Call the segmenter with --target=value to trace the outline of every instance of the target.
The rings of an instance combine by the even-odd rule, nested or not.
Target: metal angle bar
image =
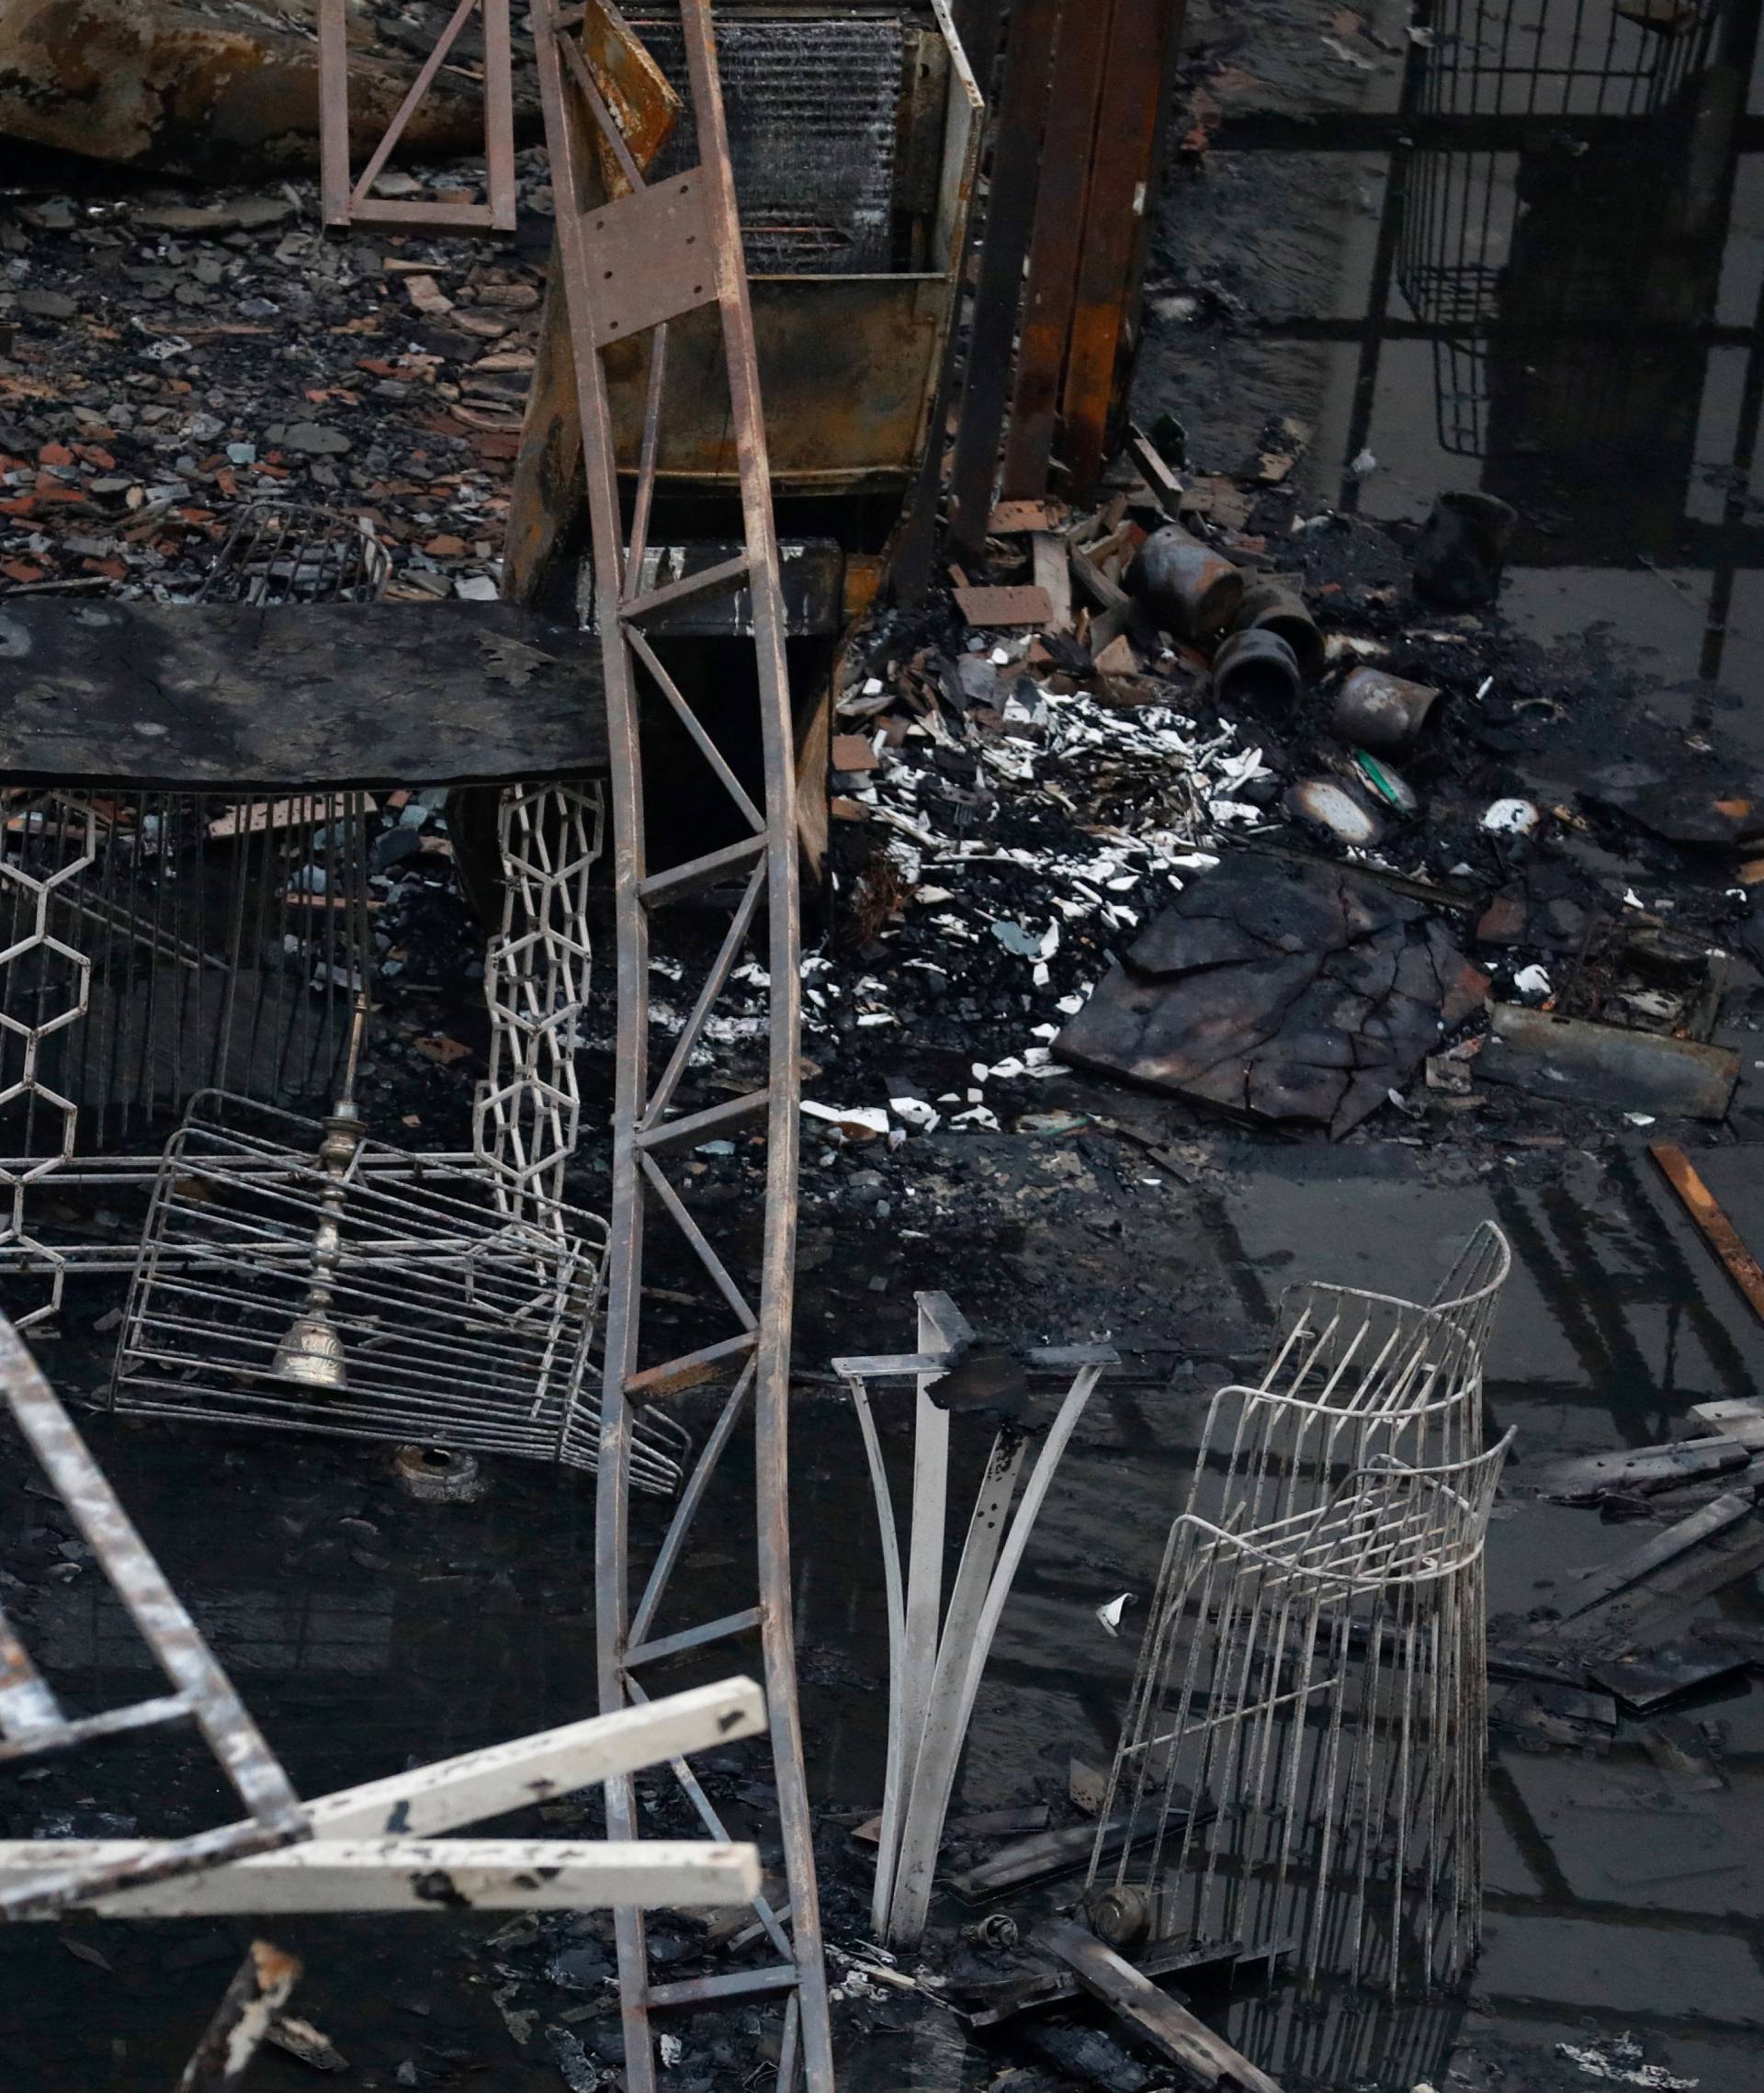
[[[645,1638],[672,1577],[698,1510],[743,1409],[752,1381],[755,1363],[751,1357],[734,1386],[699,1454],[691,1475],[680,1496],[641,1598],[629,1622],[628,1635],[639,1642]]]
[[[623,1385],[627,1397],[676,1392],[679,1387],[696,1385],[704,1375],[703,1370],[758,1350],[762,1334],[757,1328],[712,1343],[628,1376]]]
[[[755,1971],[736,1973],[650,1986],[647,2002],[653,2010],[710,2003],[756,1993],[774,1993],[794,1989],[798,1980],[796,1965],[792,1963]]]
[[[902,1677],[905,1646],[904,1592],[896,1515],[872,1409],[861,1379],[853,1377],[850,1388],[865,1446],[875,1497],[883,1556],[890,1679]],[[891,1895],[901,1805],[900,1783],[902,1755],[900,1699],[889,1694],[882,1822],[872,1903],[872,1927],[878,1940],[884,1934]]]
[[[941,1841],[948,1789],[939,1797],[919,1773],[940,1756],[935,1740],[955,1709],[959,1678],[965,1672],[990,1575],[996,1562],[1026,1443],[1022,1432],[998,1435],[989,1453],[951,1595],[926,1701],[925,1741],[922,1742],[915,1775],[906,1799],[905,1822],[897,1826],[888,1938],[896,1938],[892,1899],[910,1895],[906,1861],[929,1835],[934,1851]],[[934,1827],[925,1820],[934,1811]]]
[[[673,1119],[639,1126],[633,1143],[639,1155],[652,1155],[695,1145],[700,1141],[764,1113],[770,1117],[774,1093],[769,1089],[752,1092]]]
[[[764,832],[765,820],[731,770],[693,709],[656,656],[644,634],[634,628],[627,633],[628,641],[725,789],[757,833]],[[640,567],[642,553],[641,537],[634,535],[632,559]]]
[[[514,232],[516,223],[517,196],[514,163],[514,132],[509,0],[482,0],[484,56],[483,90],[487,187],[490,218],[493,230]]]
[[[181,1693],[159,1697],[86,1717],[62,1720],[49,1728],[40,1727],[11,1734],[0,1746],[0,1765],[11,1764],[54,1750],[62,1750],[103,1738],[192,1719],[194,1711],[188,1696]]]
[[[617,1906],[687,1907],[722,1906],[752,1902],[763,1880],[756,1847],[731,1842],[392,1838],[361,1840],[315,1839],[139,1887],[130,1897],[130,1917],[157,1918],[355,1911],[609,1908]],[[110,1865],[120,1868],[145,1863],[155,1850],[152,1841],[117,1841]],[[87,1895],[74,1901],[109,1913],[111,1899]]]
[[[693,1772],[687,1759],[683,1757],[671,1761],[671,1770],[706,1828],[714,1839],[727,1839],[729,1835],[714,1805]],[[791,1943],[783,1928],[783,1913],[775,1910],[762,1889],[745,1901],[750,1903],[763,1929],[780,1954],[788,1959],[794,1957]],[[647,1697],[639,1682],[630,1678],[626,1686],[632,1698],[640,1703]]]
[[[746,1299],[670,1182],[647,1152],[640,1159],[646,1177],[744,1330],[751,1331],[757,1328],[757,1319]]]
[[[348,198],[348,209],[352,210],[364,199],[383,169],[415,109],[424,96],[468,17],[475,11],[480,0],[461,0],[424,62]]]
[[[979,1681],[1003,1608],[1056,1469],[1102,1373],[1100,1366],[1080,1369],[1045,1438],[975,1622],[971,1640],[960,1653],[960,1670],[935,1708],[935,1724],[928,1721],[914,1782],[897,1872],[891,1918],[893,1937],[914,1941],[922,1937],[944,1820]]]
[[[662,322],[652,330],[637,487],[633,498],[631,530],[626,551],[623,573],[626,584],[641,572],[657,470],[662,406],[665,381],[670,323]]]
[[[644,1124],[652,1124],[669,1106],[689,1063],[692,1050],[717,1000],[721,996],[750,933],[765,877],[763,864],[756,866],[735,911],[721,946],[706,977],[667,1065],[651,1095],[644,1114]]]
[[[574,40],[567,32],[560,17],[554,10],[549,28],[575,86],[582,95],[597,129],[616,159],[621,173],[634,194],[646,187],[644,176],[631,153],[621,129],[603,97]]]
[[[756,1606],[628,1648],[624,1660],[628,1668],[658,1660],[715,1641],[727,1639],[762,1625],[762,1610]]]
[[[909,1541],[903,1620],[902,1662],[893,1700],[899,1703],[900,1717],[898,1735],[891,1722],[891,1739],[898,1747],[898,1763],[893,1786],[900,1809],[910,1812],[927,1719],[936,1657],[945,1535],[949,1426],[949,1414],[932,1400],[927,1389],[937,1375],[921,1375],[916,1384],[912,1495],[909,1514]],[[918,1300],[919,1339],[924,1349],[944,1336],[928,1295]],[[884,1823],[884,1839],[899,1855],[899,1829]]]
[[[349,200],[348,90],[345,0],[319,0],[317,20],[319,52],[321,196],[322,218],[327,224],[347,223]]]
[[[650,907],[714,883],[724,875],[765,856],[766,840],[763,832],[706,854],[643,879],[639,888],[640,899]]]
[[[618,617],[626,622],[637,622],[659,611],[704,594],[734,588],[752,576],[757,588],[754,556],[744,552],[650,591],[624,598],[618,605]],[[781,626],[782,622],[781,593],[778,608]],[[775,583],[775,545],[773,560]],[[756,609],[755,630],[760,626]]]

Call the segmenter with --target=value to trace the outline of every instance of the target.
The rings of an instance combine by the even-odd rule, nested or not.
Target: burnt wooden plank
[[[605,768],[607,748],[598,641],[508,602],[255,606],[252,605],[0,601],[0,779],[15,784],[70,782],[197,788],[447,784],[573,775]]]
[[[1282,2093],[1277,2082],[1245,2058],[1186,2008],[1107,1946],[1071,1921],[1048,1920],[1035,1929],[1032,1941],[1070,1965],[1082,1987],[1109,2007],[1145,2044],[1177,2068],[1187,2083],[1223,2093]]]

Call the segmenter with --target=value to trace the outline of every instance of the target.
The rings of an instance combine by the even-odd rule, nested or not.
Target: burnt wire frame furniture
[[[1481,1926],[1480,1807],[1487,1718],[1481,1552],[1510,1433],[1487,1452],[1422,1468],[1383,1454],[1352,1468],[1319,1504],[1259,1523],[1227,1526],[1184,1512],[1171,1529],[1102,1821],[1125,1811],[1133,1830],[1106,1878],[1100,1838],[1090,1877],[1142,1901],[1144,1922],[1159,1933],[1192,1931],[1198,1940],[1293,1938],[1302,1977],[1341,1976],[1421,1995],[1460,1983],[1472,1963]],[[1185,1791],[1207,1802],[1171,1824],[1168,1812]]]
[[[116,1409],[529,1455],[592,1469],[599,1457],[597,1331],[607,1254],[605,1223],[564,1200],[563,1172],[579,1137],[582,1105],[574,1062],[589,996],[588,882],[601,848],[600,797],[590,786],[506,786],[497,807],[503,914],[486,951],[485,990],[492,1024],[490,1070],[476,1104],[473,1152],[461,1158],[410,1154],[365,1137],[355,1121],[319,1124],[218,1089],[198,1093],[160,1163],[111,1384]],[[683,1482],[691,1438],[665,1411],[645,1411],[633,1431],[632,1488],[671,1497]],[[290,1330],[316,1312],[340,1356],[334,1377],[319,1382],[287,1368]]]
[[[1433,0],[1418,112],[1432,117],[1561,119],[1570,132],[1575,119],[1659,119],[1709,62],[1723,12],[1722,0],[1692,0],[1654,28],[1619,0]],[[1447,453],[1477,458],[1490,454],[1490,358],[1481,330],[1498,320],[1541,316],[1504,311],[1520,291],[1512,274],[1525,238],[1527,153],[1487,148],[1429,147],[1408,156],[1396,279],[1419,322],[1445,331],[1433,344],[1438,437]],[[1589,311],[1610,311],[1625,292],[1607,279],[1608,257],[1554,242],[1541,262],[1550,313],[1561,320]],[[1615,415],[1631,359],[1613,354],[1608,338],[1589,336],[1582,359],[1584,384],[1564,389],[1555,412],[1571,415],[1585,442]],[[1545,144],[1544,164],[1564,142],[1556,137]],[[1574,280],[1581,268],[1600,272],[1590,283]]]
[[[242,1821],[181,1838],[145,1842],[126,1855],[59,1861],[51,1844],[42,1847],[43,1870],[25,1883],[0,1884],[0,1919],[48,1917],[97,1893],[161,1881],[306,1838],[309,1821],[290,1782],[129,1518],[74,1426],[11,1323],[0,1316],[0,1396],[39,1466],[78,1527],[104,1575],[165,1675],[170,1691],[125,1706],[81,1714],[68,1714],[4,1613],[0,1611],[0,1766],[16,1766],[40,1756],[117,1737],[194,1723],[249,1815]]]
[[[1483,1221],[1473,1230],[1429,1302],[1419,1303],[1354,1287],[1306,1281],[1283,1290],[1267,1364],[1257,1383],[1227,1386],[1216,1393],[1208,1408],[1186,1509],[1243,1528],[1312,1508],[1350,1468],[1379,1455],[1423,1465],[1463,1459],[1481,1445],[1483,1364],[1496,1310],[1511,1265],[1510,1247],[1496,1224]]]
[[[272,1101],[323,1098],[342,1068],[355,993],[371,978],[364,822],[375,801],[361,792],[241,793],[13,787],[0,807],[0,1272],[46,1282],[20,1327],[49,1318],[60,1308],[68,1271],[129,1269],[135,1246],[58,1233],[46,1206],[62,1192],[150,1182],[159,1158],[131,1149],[156,1119],[200,1088],[220,1084]],[[326,891],[313,894],[302,882],[309,863],[322,866]]]
[[[260,502],[240,508],[194,600],[210,603],[271,604],[381,601],[390,578],[390,558],[366,521],[339,511],[308,504]]]
[[[1300,1949],[1308,1975],[1348,1953],[1357,1976],[1382,1952],[1384,1980],[1430,1988],[1457,1981],[1475,1950],[1480,1909],[1480,1769],[1486,1722],[1482,1556],[1453,1525],[1450,1599],[1442,1599],[1427,1558],[1427,1519],[1460,1520],[1498,1474],[1480,1470],[1484,1358],[1511,1254],[1502,1231],[1487,1221],[1476,1226],[1428,1304],[1351,1287],[1307,1282],[1283,1293],[1268,1363],[1257,1384],[1221,1389],[1209,1407],[1187,1506],[1170,1533],[1112,1777],[1112,1788],[1143,1793],[1153,1759],[1179,1731],[1232,1733],[1259,1692],[1265,1701],[1254,1760],[1203,1753],[1223,1824],[1205,1838],[1234,1841],[1244,1828],[1234,1784],[1262,1799],[1249,1813],[1252,1847],[1233,1846],[1233,1879],[1272,1872],[1278,1893],[1249,1912],[1268,1929],[1294,1930],[1294,1913],[1277,1908],[1305,1854],[1290,1785],[1283,1804],[1268,1804],[1271,1753],[1296,1782],[1307,1742],[1268,1727],[1276,1715],[1304,1730],[1316,1697],[1338,1729],[1347,1709],[1363,1725],[1376,1714],[1377,1701],[1351,1703],[1345,1672],[1294,1700],[1270,1684],[1325,1632],[1378,1658],[1393,1616],[1407,1629],[1423,1601],[1429,1625],[1424,1681],[1410,1648],[1408,1684],[1430,1714],[1430,1750],[1442,1753],[1421,1817],[1397,1807],[1393,1834],[1405,1860],[1450,1878],[1451,1898],[1406,1927],[1396,1919],[1369,1944],[1365,1935],[1366,1881],[1377,1843],[1367,1830],[1357,1891],[1315,1906]],[[1227,1624],[1202,1688],[1192,1673],[1171,1689],[1169,1648],[1184,1608],[1200,1612],[1202,1638],[1216,1598]],[[1395,1533],[1404,1518],[1421,1522],[1408,1556],[1356,1567],[1353,1547],[1373,1539],[1371,1476],[1391,1477],[1386,1504]],[[1311,1606],[1311,1625],[1288,1647],[1283,1614],[1258,1646],[1256,1623],[1271,1559],[1299,1565],[1280,1602]],[[1176,1926],[1183,1884],[1160,1884],[1155,1866],[1140,1885],[1152,1925]],[[1205,1851],[1194,1922],[1212,1918],[1207,1903],[1220,1870],[1212,1846],[1194,1847],[1199,1825],[1183,1834],[1182,1854]],[[1326,1839],[1308,1858],[1314,1879],[1325,1879],[1341,1858]],[[1181,1722],[1149,1740],[1172,1690],[1186,1697]],[[1216,1588],[1227,1570],[1250,1591],[1249,1614]],[[1329,1789],[1339,1769],[1312,1758],[1307,1795]],[[1163,1771],[1194,1787],[1193,1758]],[[1210,1555],[1196,1536],[1232,1536]],[[1412,1763],[1405,1758],[1398,1778],[1412,1790]],[[1363,1751],[1382,1749],[1374,1722]],[[1439,1487],[1402,1479],[1432,1476]]]
[[[60,1308],[68,1269],[127,1269],[131,1247],[51,1240],[32,1211],[71,1181],[91,1189],[149,1178],[156,1159],[118,1150],[198,1089],[221,1085],[277,1102],[325,1096],[343,1064],[354,997],[369,977],[364,820],[376,809],[372,795],[347,792],[247,794],[79,788],[67,786],[0,792],[0,1273],[34,1272],[48,1280],[45,1296],[19,1317],[21,1328],[50,1318]],[[339,511],[298,503],[254,503],[240,507],[195,598],[200,603],[259,605],[379,603],[389,585],[390,558],[366,522]],[[314,854],[322,854],[322,892],[295,883]]]

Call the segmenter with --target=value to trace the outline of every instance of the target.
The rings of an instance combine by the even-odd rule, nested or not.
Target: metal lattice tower
[[[788,1394],[796,1212],[800,1017],[797,833],[786,619],[747,274],[708,0],[682,0],[678,20],[698,164],[650,182],[645,171],[668,128],[631,147],[624,85],[662,75],[616,9],[597,3],[567,19],[552,0],[537,0],[531,18],[556,211],[553,297],[563,299],[592,547],[593,619],[600,638],[608,730],[617,968],[616,1066],[598,1469],[596,1610],[600,1698],[606,1712],[649,1699],[638,1675],[646,1662],[760,1630],[788,1910],[757,1898],[756,1918],[776,1958],[768,1967],[702,1982],[651,1983],[640,1910],[615,1914],[629,2093],[655,2093],[652,2011],[754,1996],[785,2002],[776,2086],[832,2093],[831,2045],[796,1684],[788,1537]],[[479,1147],[495,1134],[509,1197],[556,1198],[555,1163],[574,1143],[572,939],[567,883],[552,860],[539,891],[510,893],[497,951],[549,936],[554,991],[530,1007],[503,999]],[[660,586],[644,581],[666,405],[670,322],[703,307],[717,314],[739,482],[740,550]],[[349,167],[342,0],[323,0],[325,218],[334,225],[401,220],[429,229],[496,225],[506,196],[506,66],[486,68],[487,204],[406,207],[372,198],[372,182],[440,59],[433,56],[359,180]],[[716,1471],[751,1403],[755,1449],[756,1602],[716,1620],[654,1634],[664,1599]],[[745,604],[729,684],[756,694],[747,720],[763,783],[750,794],[650,642],[650,621],[687,601],[740,592]],[[739,839],[656,873],[647,861],[639,690],[655,694],[703,759],[732,811]],[[628,1507],[645,1408],[718,1377],[732,1382],[639,1598],[629,1590]],[[669,1162],[707,1138],[760,1126],[766,1158],[759,1288],[750,1300],[693,1215]],[[767,1079],[747,1095],[684,1114],[674,1100],[750,940],[769,981]],[[680,1357],[648,1360],[640,1331],[645,1234],[662,1218],[684,1239],[732,1326],[729,1334]],[[650,963],[666,904],[735,890],[725,934],[661,1073],[650,1069]],[[648,340],[648,388],[633,492],[623,500],[605,350]],[[504,807],[510,888],[522,890],[554,816]],[[605,1783],[608,1836],[639,1835],[632,1782]],[[673,1768],[712,1838],[727,1834],[684,1759]],[[486,51],[500,40],[505,0],[485,0]],[[504,1104],[503,1067],[522,1071],[520,1098]],[[476,4],[463,0],[444,46]]]

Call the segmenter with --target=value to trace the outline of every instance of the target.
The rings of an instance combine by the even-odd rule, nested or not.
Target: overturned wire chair
[[[1352,1469],[1322,1502],[1253,1526],[1228,1528],[1189,1512],[1174,1522],[1153,1601],[1129,1714],[1100,1822],[1126,1812],[1130,1834],[1109,1883],[1117,1928],[1260,1940],[1292,1936],[1303,1976],[1346,1975],[1424,1993],[1459,1981],[1474,1955],[1480,1913],[1479,1812],[1486,1710],[1480,1556],[1510,1433],[1487,1453],[1424,1468],[1381,1454]],[[1093,1891],[1104,1882],[1101,1837],[1089,1875]],[[1185,1790],[1209,1805],[1170,1816]]]
[[[1268,1363],[1258,1382],[1220,1388],[1209,1407],[1186,1510],[1214,1516],[1237,1531],[1285,1518],[1319,1502],[1348,1471],[1383,1454],[1417,1467],[1463,1460],[1482,1446],[1482,1367],[1499,1295],[1510,1270],[1510,1250],[1498,1227],[1484,1221],[1471,1235],[1429,1303],[1346,1286],[1306,1282],[1283,1293]]]

